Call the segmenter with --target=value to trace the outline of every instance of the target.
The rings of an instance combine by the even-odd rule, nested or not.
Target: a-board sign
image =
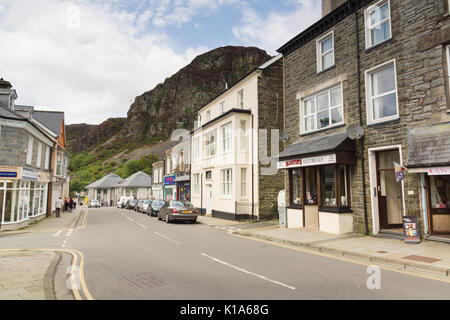
[[[403,227],[405,238],[405,243],[420,243],[420,238],[419,227],[417,219],[417,217],[410,216],[406,216],[402,219],[403,223]]]

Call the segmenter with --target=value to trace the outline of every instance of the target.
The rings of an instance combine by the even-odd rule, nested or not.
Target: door
[[[377,171],[377,185],[378,207],[380,226],[381,229],[389,229],[402,228],[402,215],[403,209],[402,186],[401,182],[396,182],[394,166],[394,161],[400,163],[399,150],[391,150],[389,151],[384,151],[376,153]]]
[[[309,168],[305,168],[304,172],[305,182],[304,189],[305,187],[305,194],[304,217],[304,227],[319,230],[319,214],[318,191],[318,170],[314,167]]]
[[[212,185],[208,184],[207,186],[206,184],[206,214],[212,214],[212,197],[213,199]]]

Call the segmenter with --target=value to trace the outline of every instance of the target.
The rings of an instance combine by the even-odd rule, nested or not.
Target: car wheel
[[[194,221],[193,219],[191,223],[193,224],[196,224],[197,220],[198,219],[194,219]]]
[[[158,211],[158,216],[157,216],[159,221],[161,221],[161,217],[159,212]]]

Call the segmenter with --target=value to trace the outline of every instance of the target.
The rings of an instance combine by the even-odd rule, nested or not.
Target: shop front
[[[39,220],[45,217],[47,210],[47,200],[49,177],[49,173],[21,167],[0,166],[0,222],[1,230],[15,230],[24,227],[31,221]]]
[[[179,176],[175,179],[177,192],[177,196],[176,200],[189,201],[191,200],[190,181],[190,176],[186,175],[187,176]]]
[[[175,179],[176,179],[176,175],[172,175],[164,177],[164,200],[167,201],[172,200],[176,200],[177,198],[177,189]]]
[[[351,206],[350,172],[352,166],[356,164],[355,152],[356,148],[354,142],[347,138],[346,134],[339,134],[303,140],[288,147],[280,154],[278,169],[287,170],[288,174],[287,213],[287,228],[307,228],[335,234],[343,234],[353,231],[353,216]]]
[[[442,239],[446,241],[450,241],[450,136],[450,124],[444,124],[412,129],[409,133],[408,142],[408,156],[407,167],[409,175],[418,174],[420,182],[422,211],[425,235],[435,239]]]

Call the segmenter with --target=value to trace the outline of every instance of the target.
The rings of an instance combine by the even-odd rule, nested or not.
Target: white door
[[[213,198],[212,191],[212,185],[206,185],[206,214],[212,214],[212,196]]]

